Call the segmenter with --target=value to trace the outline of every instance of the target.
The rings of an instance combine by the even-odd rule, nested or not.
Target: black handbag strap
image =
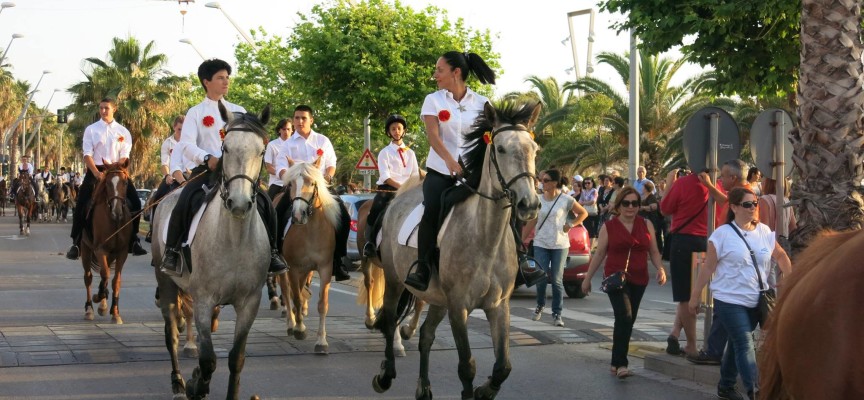
[[[536,229],[535,232],[539,232],[542,227],[543,226],[553,210],[558,201],[563,193],[562,191],[555,199],[555,200],[551,206],[548,213],[547,212],[546,216],[541,223]]]
[[[707,199],[705,205],[685,222],[681,225],[675,230],[669,233],[669,235],[677,234],[679,232],[697,218],[701,213],[702,209],[704,209],[708,204],[710,200],[710,196],[708,201]]]
[[[762,281],[761,273],[758,267],[758,263],[757,263],[754,251],[750,248],[749,244],[744,237],[737,227],[732,221],[728,223],[736,233],[744,242],[748,250],[755,269],[756,269],[757,276],[759,283],[760,291],[765,291]]]

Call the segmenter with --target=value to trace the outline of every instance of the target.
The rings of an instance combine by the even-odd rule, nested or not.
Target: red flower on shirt
[[[483,134],[483,140],[486,145],[487,143],[487,145],[492,143],[492,137],[491,132],[488,131]]]
[[[450,121],[449,120],[451,116],[450,112],[447,110],[443,110],[439,111],[438,116],[439,121],[444,122]]]
[[[221,129],[219,130],[220,140],[224,141],[224,140],[226,133],[224,129]]]
[[[324,155],[324,153],[323,149],[319,148],[316,153],[319,157]]]
[[[122,143],[125,139],[125,137],[121,135],[119,136],[118,136],[117,140]]]
[[[214,117],[208,115],[203,118],[202,122],[204,126],[209,128],[210,127],[215,123],[215,121]]]

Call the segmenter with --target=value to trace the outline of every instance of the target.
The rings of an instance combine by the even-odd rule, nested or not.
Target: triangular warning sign
[[[367,148],[364,152],[361,158],[355,167],[356,169],[363,170],[378,170],[378,166],[376,161],[369,149]]]

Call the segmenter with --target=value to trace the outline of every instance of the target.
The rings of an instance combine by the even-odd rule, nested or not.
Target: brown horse
[[[104,315],[107,308],[108,283],[111,265],[115,267],[115,275],[112,282],[112,304],[110,310],[112,321],[117,324],[123,323],[119,310],[119,298],[121,283],[122,270],[128,255],[129,243],[131,235],[131,216],[126,198],[129,176],[127,171],[128,160],[122,164],[117,163],[107,165],[93,193],[92,203],[89,207],[92,224],[82,236],[81,247],[81,256],[86,292],[85,319],[94,320],[92,302],[101,303],[98,309],[99,315]],[[101,278],[98,294],[91,297],[91,285],[93,278],[93,270],[98,270]]]
[[[357,298],[357,303],[365,306],[365,324],[368,329],[374,329],[377,310],[383,305],[384,285],[384,273],[380,258],[361,256],[361,268],[364,278],[364,285],[359,288]],[[406,353],[400,339],[408,340],[415,334],[425,303],[415,296],[413,314],[408,324],[399,327],[399,335],[394,335],[393,345],[397,356],[404,357]],[[363,255],[366,241],[367,218],[374,201],[365,201],[358,210],[358,229],[356,242],[359,254]]]
[[[8,200],[7,194],[7,183],[5,179],[0,182],[0,216],[5,216],[5,209],[7,205],[7,198]]]
[[[51,203],[54,209],[56,218],[56,222],[66,222],[69,210],[75,205],[71,197],[72,191],[70,185],[58,182],[53,188],[50,195],[51,197]]]
[[[16,208],[19,219],[19,235],[30,236],[30,221],[35,212],[36,206],[36,198],[33,190],[29,173],[24,172],[19,175],[19,181],[15,199]]]
[[[864,399],[864,367],[860,362],[864,354],[860,337],[864,324],[857,299],[859,292],[864,285],[864,270],[857,260],[864,245],[864,231],[827,233],[818,238],[796,258],[794,271],[782,281],[781,296],[768,324],[768,334],[762,346],[758,365],[760,374],[760,399]]]

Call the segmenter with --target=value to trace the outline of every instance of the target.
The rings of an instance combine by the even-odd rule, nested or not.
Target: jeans
[[[553,314],[560,315],[563,307],[563,271],[567,253],[569,249],[549,249],[537,246],[534,246],[534,258],[537,264],[537,268],[542,268],[548,277],[552,278],[552,310]],[[545,307],[546,301],[546,290],[547,282],[544,280],[536,285],[537,301],[538,306]]]
[[[611,365],[616,368],[629,366],[627,356],[633,328],[641,301],[647,286],[635,285],[627,281],[622,290],[614,291],[607,293],[614,312],[615,319],[613,331],[613,341]]]
[[[711,357],[718,359],[722,357],[728,341],[728,334],[722,324],[717,321],[717,316],[715,311],[712,321],[712,326],[705,344],[705,352]]]
[[[739,305],[727,303],[714,299],[714,310],[718,321],[729,335],[729,341],[721,363],[721,376],[718,387],[730,388],[735,386],[738,373],[740,372],[741,380],[747,392],[755,392],[757,383],[757,368],[752,333],[756,326],[756,319],[757,307],[750,308]]]

